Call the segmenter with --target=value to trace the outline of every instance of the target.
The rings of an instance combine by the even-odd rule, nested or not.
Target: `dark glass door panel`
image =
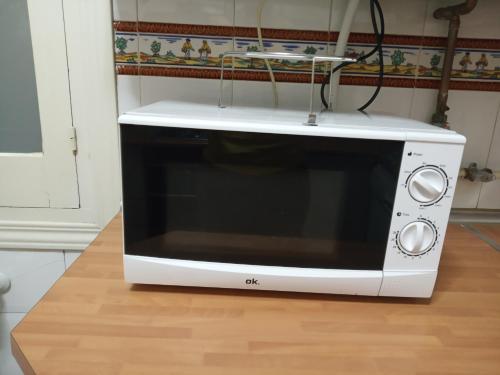
[[[280,266],[349,269],[382,269],[404,142],[204,130],[128,125],[121,125],[124,220],[125,224],[125,253],[130,254],[179,259]]]

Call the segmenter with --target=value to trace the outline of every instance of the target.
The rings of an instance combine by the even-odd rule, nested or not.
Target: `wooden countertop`
[[[500,253],[457,224],[449,227],[436,290],[431,300],[320,295],[152,286],[131,286],[122,281],[121,222],[116,218],[61,278],[12,332],[13,353],[26,374],[215,374],[219,375],[250,374],[364,374],[431,375],[456,374],[479,375],[500,373]],[[492,231],[500,232],[500,225]]]

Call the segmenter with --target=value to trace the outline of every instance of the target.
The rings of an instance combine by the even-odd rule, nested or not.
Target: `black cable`
[[[379,50],[379,86],[367,103],[369,105],[374,101],[376,96],[380,90],[380,87],[382,82],[380,76],[381,73],[383,77],[383,70],[384,69],[380,69],[380,65],[383,68],[383,60],[380,59],[382,48],[382,43],[385,32],[385,25],[382,10],[377,0],[370,0],[370,11],[372,23],[373,30],[376,37],[376,46],[367,54],[358,57],[356,61],[358,62],[367,58],[371,56]],[[325,98],[324,93],[325,86],[330,82],[330,72],[323,81],[321,89],[321,99],[325,108],[328,108],[328,104]],[[351,64],[354,62],[344,62],[333,69],[332,73],[334,73],[346,66]],[[375,12],[375,8],[376,6],[379,17],[381,26],[380,32],[379,33],[378,26],[376,21]],[[366,104],[359,108],[362,110],[366,109],[367,105]]]
[[[383,64],[382,43],[385,32],[385,24],[382,10],[377,0],[371,0],[370,5],[372,25],[376,39],[376,46],[367,54],[358,57],[357,62],[365,59],[371,56],[378,51],[379,53],[379,82],[375,92],[366,104],[362,106],[359,110],[363,110],[374,101],[380,90],[382,84],[383,72]],[[325,78],[322,84],[321,91],[321,98],[324,106],[328,109],[328,104],[325,98],[324,93],[325,86],[330,82],[330,72]],[[354,62],[344,62],[333,69],[332,73],[334,73],[346,66],[348,66]],[[381,26],[379,33],[375,15],[375,8],[376,6]]]
[[[378,0],[375,0],[370,2],[371,8],[371,14],[374,15],[374,11],[373,6],[377,8],[381,25],[381,29],[379,33],[377,24],[374,20],[374,16],[372,17],[372,21],[374,28],[375,33],[380,39],[378,51],[379,67],[378,81],[377,86],[374,92],[368,101],[362,106],[358,110],[362,112],[371,105],[378,95],[380,91],[383,84],[384,71],[383,54],[383,48],[382,44],[385,31],[385,27],[384,22],[383,13]]]
[[[372,25],[376,39],[376,46],[368,53],[357,58],[356,63],[369,58],[378,51],[379,65],[379,78],[376,90],[368,101],[357,110],[364,111],[375,100],[383,84],[384,67],[383,60],[383,41],[385,33],[385,23],[382,9],[378,1],[379,0],[370,0],[370,12]],[[330,83],[331,74],[329,72],[323,80],[320,93],[322,102],[325,108],[328,108],[328,102],[326,101],[324,93],[326,85]],[[335,73],[344,67],[355,62],[344,62],[334,68],[331,73]],[[377,12],[380,24],[380,31],[377,23],[375,9]]]

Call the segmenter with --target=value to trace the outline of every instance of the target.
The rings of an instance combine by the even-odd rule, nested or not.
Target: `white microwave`
[[[304,124],[304,112],[249,108],[221,108],[198,104],[175,102],[159,102],[119,116],[123,198],[124,266],[125,281],[133,283],[385,296],[430,297],[433,291],[464,145],[466,139],[457,133],[412,120],[381,115],[319,113],[314,127]]]

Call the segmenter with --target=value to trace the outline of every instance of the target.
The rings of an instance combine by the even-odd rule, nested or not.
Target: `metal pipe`
[[[459,172],[459,177],[466,179],[473,182],[489,182],[494,181],[500,178],[500,171],[494,171],[488,168],[484,168],[480,169],[478,168],[477,163],[472,163],[466,168],[461,168]]]
[[[470,13],[474,9],[477,4],[478,0],[468,0],[462,3],[452,6],[437,9],[434,13],[434,17],[437,19],[445,19],[449,20],[455,16],[464,15]]]
[[[464,178],[468,175],[468,173],[467,168],[461,168],[459,172],[459,177]],[[495,179],[500,179],[500,171],[492,171],[492,175],[495,176]]]
[[[454,52],[456,45],[456,41],[460,24],[460,16],[455,16],[450,20],[448,32],[448,41],[443,64],[440,86],[437,98],[436,110],[432,117],[432,123],[442,127],[447,127],[447,117],[446,112],[450,109],[447,105],[449,86],[454,57]]]
[[[448,43],[446,48],[442,71],[441,81],[436,104],[436,110],[432,117],[432,124],[442,127],[447,127],[447,117],[446,112],[450,109],[447,105],[449,87],[458,32],[460,25],[460,16],[471,12],[477,4],[477,0],[468,0],[463,3],[456,5],[437,9],[434,13],[434,18],[447,20],[449,21],[448,38]]]

